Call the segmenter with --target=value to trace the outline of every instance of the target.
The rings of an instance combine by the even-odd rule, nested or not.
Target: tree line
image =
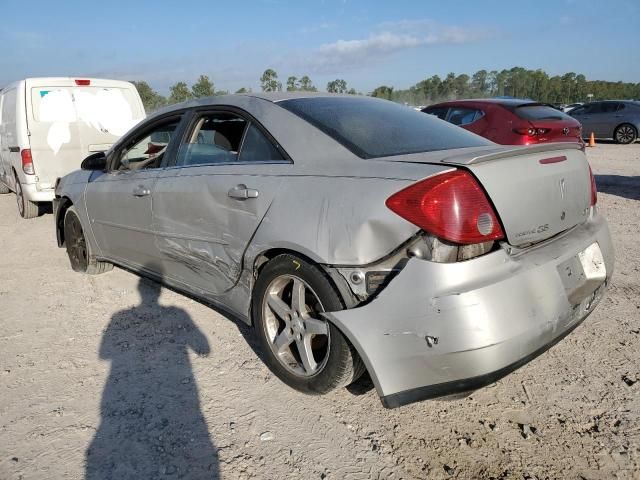
[[[640,83],[613,82],[596,80],[591,82],[584,75],[571,72],[562,75],[550,76],[542,70],[528,70],[521,67],[515,67],[509,70],[494,71],[480,70],[471,75],[450,73],[444,78],[434,75],[419,82],[407,89],[402,90],[383,85],[376,88],[370,95],[412,105],[426,105],[446,100],[470,98],[482,98],[500,96],[510,96],[518,98],[527,98],[546,103],[563,103],[586,102],[590,100],[619,99],[640,99]]]
[[[562,75],[550,76],[542,70],[529,70],[518,66],[508,70],[480,70],[471,75],[450,73],[444,78],[434,75],[419,82],[407,89],[398,89],[384,85],[375,88],[369,95],[411,105],[427,105],[445,100],[469,98],[482,98],[500,96],[510,96],[518,98],[527,98],[546,103],[570,103],[604,99],[640,99],[640,83],[633,83],[587,80],[584,75],[571,72]],[[227,90],[217,90],[208,76],[202,74],[190,88],[183,80],[171,86],[168,98],[155,91],[145,81],[133,81],[148,113],[164,106],[181,102],[194,98],[228,94]],[[313,92],[318,90],[309,76],[288,76],[284,88],[275,70],[268,68],[260,78],[261,89],[266,92],[283,91],[306,91]],[[344,79],[335,79],[327,83],[326,91],[331,93],[354,94],[363,94],[349,87]],[[242,87],[234,93],[246,93],[252,90]]]

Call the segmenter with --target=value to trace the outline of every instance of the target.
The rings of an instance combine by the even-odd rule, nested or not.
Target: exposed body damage
[[[327,314],[356,345],[386,406],[394,407],[419,399],[473,389],[498,379],[491,374],[515,363],[554,341],[575,326],[591,312],[600,299],[604,283],[613,274],[613,256],[608,227],[601,217],[595,216],[592,220],[563,236],[513,257],[502,249],[465,262],[446,264],[410,259],[405,267],[379,296],[364,306]],[[575,259],[595,242],[603,255],[604,265],[591,262],[576,264]],[[568,280],[564,272],[568,262],[574,266],[573,280]]]
[[[281,254],[294,255],[320,270],[339,294],[343,309],[333,308],[320,315],[346,336],[362,358],[386,406],[396,406],[420,399],[477,388],[517,367],[557,341],[594,309],[613,270],[613,254],[606,222],[590,208],[589,173],[582,151],[566,145],[525,148],[500,147],[482,142],[474,147],[365,158],[279,105],[276,97],[236,96],[195,101],[161,110],[107,151],[105,171],[77,171],[59,180],[54,205],[59,246],[65,243],[63,223],[66,210],[73,204],[83,226],[89,254],[94,260],[118,264],[215,305],[250,324],[256,317],[254,293],[263,272]],[[505,235],[461,242],[434,234],[391,209],[385,201],[428,180],[453,174],[465,178],[482,198],[487,190],[497,215],[471,224],[471,229],[498,228]],[[196,120],[219,110],[235,116],[240,111],[247,125],[255,122],[268,131],[281,157],[273,161],[178,164]],[[173,141],[164,146],[161,165],[138,170],[116,169],[120,155],[147,127],[180,118]],[[305,327],[286,284],[272,287],[290,302],[280,310],[299,336]],[[546,157],[563,158],[547,165]]]

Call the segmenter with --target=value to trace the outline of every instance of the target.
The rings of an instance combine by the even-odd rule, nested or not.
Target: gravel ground
[[[640,478],[640,145],[624,146],[601,144],[587,151],[600,188],[599,205],[609,219],[617,254],[616,273],[608,294],[594,314],[556,347],[506,378],[463,399],[425,402],[387,411],[366,382],[324,397],[307,397],[282,385],[258,359],[250,330],[199,303],[119,269],[105,275],[90,278],[71,272],[65,252],[56,248],[51,214],[27,222],[18,218],[13,196],[0,196],[0,479],[251,478],[359,479],[462,478],[571,479]],[[126,466],[137,465],[137,474]]]

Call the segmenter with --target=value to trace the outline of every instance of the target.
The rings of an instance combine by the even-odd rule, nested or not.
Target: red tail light
[[[543,135],[549,132],[551,130],[548,128],[537,128],[531,127],[529,128],[517,128],[513,129],[513,132],[522,135],[526,135],[532,137],[540,135]]]
[[[29,149],[22,149],[21,152],[21,159],[22,169],[24,173],[32,175],[35,173],[33,165],[31,150]]]
[[[591,200],[590,205],[592,206],[596,205],[597,201],[597,190],[595,178],[592,172],[590,165],[589,164],[589,169],[591,184]]]
[[[433,176],[412,185],[396,193],[387,199],[386,204],[392,211],[426,231],[442,239],[461,244],[473,244],[504,238],[504,233],[494,211],[483,190],[471,174],[462,170],[455,170]]]
[[[78,86],[89,86],[91,83],[89,79],[75,79],[75,84]]]

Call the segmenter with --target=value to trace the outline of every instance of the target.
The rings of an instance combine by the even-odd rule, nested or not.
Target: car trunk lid
[[[494,206],[502,224],[509,243],[515,246],[524,246],[542,241],[585,221],[588,217],[591,198],[591,181],[588,163],[583,152],[577,144],[546,143],[528,147],[488,147],[476,149],[453,150],[443,157],[441,151],[439,156],[434,152],[386,158],[390,160],[415,163],[438,163],[461,167],[471,171],[484,188]]]

